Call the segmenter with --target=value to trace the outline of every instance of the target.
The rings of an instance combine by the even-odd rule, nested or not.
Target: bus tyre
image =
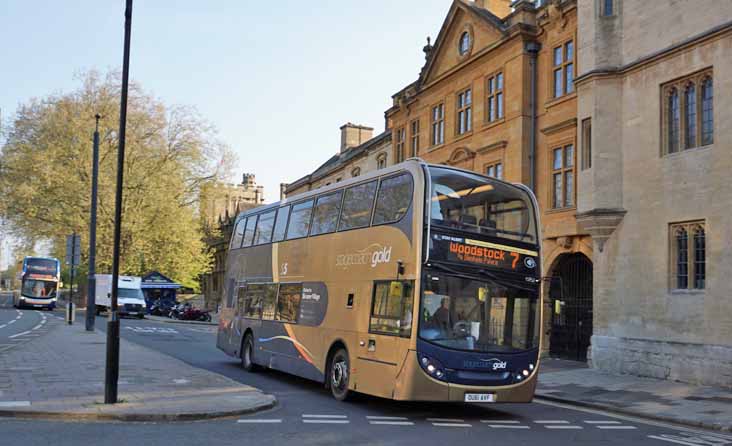
[[[241,355],[241,364],[244,369],[249,372],[255,372],[258,370],[258,366],[252,361],[254,348],[253,343],[253,339],[251,334],[247,334],[242,344]]]
[[[333,355],[329,369],[329,386],[335,399],[339,401],[344,401],[348,399],[352,393],[349,389],[350,368],[350,364],[347,351],[340,347]]]

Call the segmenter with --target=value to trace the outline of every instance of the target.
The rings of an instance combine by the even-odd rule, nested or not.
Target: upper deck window
[[[339,230],[344,230],[364,227],[370,224],[374,198],[376,190],[377,182],[375,180],[370,182],[351,187],[346,190],[346,194],[344,200],[343,208],[339,225]]]
[[[256,228],[255,235],[254,244],[256,245],[263,244],[271,242],[272,231],[274,226],[275,210],[274,210],[261,214],[259,217],[258,224]]]
[[[277,242],[284,240],[287,226],[290,207],[289,205],[277,209],[276,221],[272,241]]]
[[[373,220],[373,224],[375,225],[393,222],[400,220],[410,206],[413,189],[412,176],[406,172],[389,178],[383,179],[380,184]]]
[[[246,218],[243,218],[236,224],[231,243],[231,249],[235,249],[240,247],[242,242],[243,234],[246,223]]]
[[[309,230],[313,204],[313,200],[309,200],[297,204],[293,206],[288,226],[287,237],[288,240],[307,236]]]
[[[247,224],[244,233],[242,247],[248,247],[252,244],[254,237],[254,232],[257,220],[257,216],[255,215],[247,218]]]
[[[519,188],[500,182],[493,182],[483,177],[466,172],[436,167],[430,167],[432,187],[431,196],[431,222],[433,226],[449,228],[455,230],[511,239],[531,243],[537,243],[537,235],[532,204],[528,195]]]
[[[329,233],[335,231],[338,222],[343,192],[344,191],[340,190],[335,192],[320,196],[317,200],[312,224],[311,235],[315,235]]]

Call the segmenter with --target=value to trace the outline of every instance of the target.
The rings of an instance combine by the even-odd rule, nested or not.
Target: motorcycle
[[[179,319],[184,320],[202,321],[211,322],[211,316],[208,311],[193,307],[189,306],[179,315]]]
[[[192,306],[188,303],[180,303],[176,305],[175,305],[170,309],[168,313],[168,317],[172,319],[181,319],[182,314],[189,308]]]
[[[176,302],[156,300],[150,307],[150,314],[157,316],[169,316],[171,309],[178,303]]]

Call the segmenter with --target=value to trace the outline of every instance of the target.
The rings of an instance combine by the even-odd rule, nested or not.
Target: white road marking
[[[681,432],[692,433],[699,435],[710,435],[705,431],[701,431],[697,429],[684,427],[663,422],[650,420],[629,415],[624,415],[606,412],[601,410],[574,406],[568,404],[544,400],[538,397],[533,402],[540,404],[590,414],[597,416],[610,417],[620,420],[651,426],[660,427]],[[732,440],[732,435],[728,435],[715,433],[713,438],[720,439]]]
[[[175,379],[172,381],[176,384],[185,384],[190,383],[190,381],[186,379]]]
[[[480,420],[482,424],[483,423],[503,424],[518,424],[521,422],[517,420]]]
[[[32,330],[36,330],[41,328],[42,326],[43,325],[39,323],[39,324],[32,328]]]
[[[369,424],[376,425],[388,425],[405,426],[409,426],[414,425],[414,423],[410,421],[381,421],[375,420],[373,421],[369,421]]]
[[[699,446],[699,444],[698,443],[694,443],[682,441],[674,438],[665,438],[665,436],[658,436],[650,435],[647,437],[655,439],[683,445],[690,446]]]
[[[569,424],[569,421],[563,420],[536,420],[535,423],[540,424]]]
[[[11,407],[27,407],[31,405],[31,401],[0,401],[0,407],[8,408]]]
[[[313,418],[334,419],[343,419],[347,418],[347,415],[329,415],[309,414],[303,414],[302,417],[305,418]]]
[[[318,424],[347,424],[351,422],[349,420],[335,419],[305,419],[304,418],[303,423]]]
[[[463,423],[445,423],[433,422],[432,424],[433,426],[444,427],[460,427],[465,428],[472,427],[472,425],[471,424]]]
[[[583,427],[582,426],[572,425],[545,425],[546,428],[551,429],[583,429]]]
[[[0,325],[0,329],[4,328],[8,325],[6,324],[2,324],[4,325]]]
[[[237,420],[237,423],[280,423],[283,421],[280,419],[241,419]]]
[[[619,430],[629,430],[638,429],[634,426],[622,425],[597,425],[596,427],[600,429]]]
[[[30,331],[24,331],[26,332],[17,333],[19,334],[12,335],[8,337],[10,339],[21,336],[25,335],[30,333]]]
[[[610,420],[601,420],[603,421],[597,420],[598,421],[592,420],[585,420],[584,423],[597,425],[602,424],[622,424],[618,421]]]
[[[17,318],[16,319],[8,322],[7,325],[8,325],[12,324],[16,322]]]
[[[401,417],[381,416],[367,416],[365,417],[369,420],[390,420],[395,421],[404,420],[408,420],[408,418],[406,417]]]
[[[461,423],[465,421],[462,419],[457,419],[437,418],[427,418],[427,421],[434,422],[453,423]]]
[[[516,425],[496,424],[488,424],[488,426],[492,428],[496,428],[501,429],[499,428],[508,429],[530,429],[530,426],[522,425]]]

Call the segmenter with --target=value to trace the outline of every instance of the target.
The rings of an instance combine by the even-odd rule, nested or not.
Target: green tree
[[[0,154],[0,217],[8,222],[14,234],[29,246],[37,240],[51,240],[55,256],[63,258],[66,236],[74,231],[82,235],[82,260],[87,261],[91,176],[92,138],[95,114],[101,114],[97,244],[97,272],[111,272],[119,119],[120,75],[115,72],[102,75],[95,71],[80,76],[81,85],[74,91],[33,100],[19,106],[15,118],[6,130],[6,141]],[[122,274],[139,275],[154,268],[188,286],[196,288],[198,276],[210,268],[211,258],[205,247],[197,200],[201,187],[225,177],[232,160],[231,151],[217,139],[215,129],[190,108],[166,105],[145,91],[137,83],[131,83],[129,94],[122,212],[123,216],[120,270]]]

